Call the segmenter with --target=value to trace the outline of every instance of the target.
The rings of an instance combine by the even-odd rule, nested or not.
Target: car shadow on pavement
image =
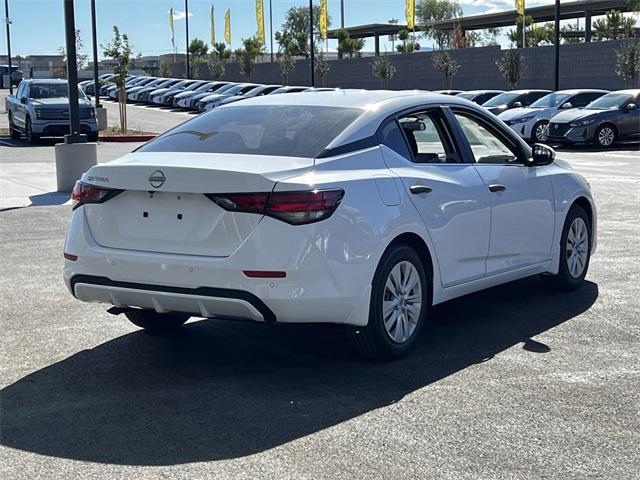
[[[30,144],[24,137],[20,139],[12,139],[9,137],[0,137],[0,146],[15,148],[18,147],[50,147],[63,142],[64,140],[63,138],[53,137],[49,137],[40,139],[36,144]]]
[[[410,356],[390,363],[362,361],[350,351],[340,327],[288,325],[273,326],[224,321],[205,320],[189,323],[182,333],[172,338],[155,337],[140,331],[131,333],[81,352],[20,379],[2,390],[0,443],[5,446],[51,456],[95,462],[130,465],[168,465],[242,457],[261,452],[314,433],[395,402],[406,395],[477,363],[490,367],[493,355],[522,342],[525,355],[551,354],[552,348],[531,338],[587,311],[599,295],[597,285],[588,281],[575,292],[551,294],[536,277],[468,296],[433,308],[431,319]]]

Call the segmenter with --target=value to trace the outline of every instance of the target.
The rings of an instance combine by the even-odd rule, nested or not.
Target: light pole
[[[273,41],[273,28],[272,7],[272,0],[269,0],[269,13],[270,35],[270,48],[271,54],[270,56],[272,64],[274,62]]]
[[[80,128],[78,100],[78,76],[76,60],[76,34],[74,14],[74,0],[64,0],[65,35],[66,39],[67,69],[67,73],[69,96],[69,106],[70,134],[65,136],[65,143],[84,143],[87,139],[86,135],[80,135]]]
[[[97,42],[96,10],[95,0],[91,0],[91,10],[92,30],[93,52],[94,74],[94,86],[95,104],[96,108],[100,108],[100,97],[99,72],[98,65]]]
[[[344,0],[341,0],[340,4],[341,6],[341,28],[344,29]]]
[[[555,51],[554,74],[554,90],[559,90],[559,76],[560,40],[560,0],[555,0],[555,36],[554,45]]]
[[[309,24],[310,46],[310,83],[311,87],[315,87],[315,75],[314,71],[315,67],[314,36],[314,31],[313,8],[313,0],[309,0]]]
[[[189,52],[189,17],[188,4],[188,0],[185,0],[185,8],[186,42],[186,68],[187,72],[186,78],[189,79],[191,78]]]
[[[13,95],[12,76],[11,46],[10,45],[10,28],[11,20],[10,22],[9,11],[8,0],[5,0],[5,18],[6,28],[7,46],[8,68],[9,82],[9,86],[10,94]]]

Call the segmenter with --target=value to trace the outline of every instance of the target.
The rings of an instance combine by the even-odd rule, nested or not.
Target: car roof
[[[552,90],[542,89],[523,89],[521,90],[511,90],[503,92],[506,93],[525,94],[529,93],[538,92],[552,93]]]
[[[640,89],[622,89],[624,90],[619,90],[608,92],[611,93],[618,93],[635,95],[639,95],[640,93]]]
[[[573,94],[586,93],[609,93],[609,91],[608,90],[600,89],[588,89],[584,88],[586,89],[567,89],[559,90],[555,92],[551,92],[554,93]]]
[[[479,95],[487,93],[503,93],[506,91],[502,90],[493,89],[489,89],[487,90],[472,90],[460,92],[462,94],[472,94]]]
[[[65,79],[30,79],[25,81],[32,84],[50,84],[54,83],[61,84],[67,84],[67,80]]]

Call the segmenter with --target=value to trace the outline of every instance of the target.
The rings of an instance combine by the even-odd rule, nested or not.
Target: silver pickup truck
[[[68,84],[66,80],[48,80],[23,80],[18,87],[16,94],[7,97],[8,119],[11,139],[19,139],[23,133],[31,144],[37,143],[42,136],[60,136],[70,133],[69,114]],[[88,134],[88,141],[98,141],[98,128],[96,117],[95,108],[79,87],[79,106],[81,133]]]

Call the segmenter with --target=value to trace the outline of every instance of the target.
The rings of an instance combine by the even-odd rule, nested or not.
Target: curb
[[[97,141],[106,142],[145,142],[154,139],[158,135],[122,135],[104,136],[100,135]]]

